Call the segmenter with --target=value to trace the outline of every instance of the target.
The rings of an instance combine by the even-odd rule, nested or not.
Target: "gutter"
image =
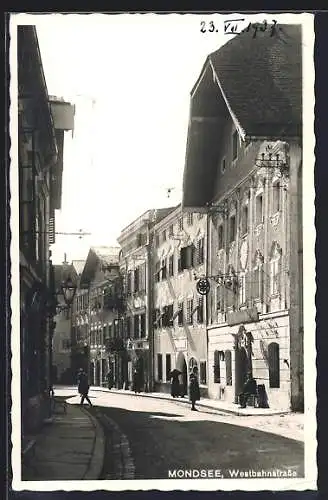
[[[35,44],[37,52],[38,60],[38,64],[44,89],[46,96],[46,103],[49,113],[49,121],[50,121],[49,125],[50,131],[53,141],[52,145],[52,149],[54,154],[54,158],[52,160],[49,164],[49,168],[58,161],[58,150],[56,138],[55,133],[55,129],[52,114],[49,97],[47,86],[44,73],[38,38],[35,26],[32,26],[32,31]]]

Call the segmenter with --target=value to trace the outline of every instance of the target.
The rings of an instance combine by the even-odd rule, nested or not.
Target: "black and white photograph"
[[[316,412],[314,162],[314,16],[310,13],[110,13],[79,13],[10,14],[10,121],[11,335],[12,451],[13,489],[38,491],[75,490],[210,490],[309,490],[316,486]]]

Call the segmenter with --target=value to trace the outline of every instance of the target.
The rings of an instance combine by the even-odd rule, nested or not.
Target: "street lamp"
[[[67,281],[62,281],[61,288],[65,302],[66,303],[68,307],[70,307],[74,299],[77,287],[77,286],[72,280],[69,276],[66,280]]]

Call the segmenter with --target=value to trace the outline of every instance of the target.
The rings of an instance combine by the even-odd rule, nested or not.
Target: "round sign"
[[[197,292],[201,295],[206,295],[209,293],[210,289],[210,283],[208,279],[206,278],[200,278],[196,285]]]

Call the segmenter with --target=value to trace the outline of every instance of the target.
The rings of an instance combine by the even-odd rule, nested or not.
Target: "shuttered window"
[[[214,350],[214,364],[213,368],[214,374],[214,383],[220,383],[221,378],[220,375],[220,351],[216,350],[215,352]]]
[[[206,366],[206,361],[200,361],[200,384],[202,384],[206,385],[207,381],[207,380],[206,371],[207,373]]]
[[[181,326],[183,325],[184,309],[183,305],[184,306],[183,302],[180,302],[178,305],[178,325]]]
[[[198,297],[197,318],[197,322],[200,323],[204,323],[204,298],[202,297]]]
[[[279,350],[279,346],[276,342],[269,343],[268,350],[269,372],[269,384],[270,388],[280,388],[280,373]]]
[[[193,325],[193,299],[188,299],[187,302],[187,324],[191,325],[192,323]]]
[[[226,374],[226,385],[231,386],[232,384],[232,363],[231,352],[230,350],[226,350],[225,352],[225,356]]]
[[[163,365],[162,354],[157,354],[157,365],[158,381],[162,381],[163,379]]]
[[[171,354],[166,354],[166,381],[168,381],[170,380],[171,364]]]

